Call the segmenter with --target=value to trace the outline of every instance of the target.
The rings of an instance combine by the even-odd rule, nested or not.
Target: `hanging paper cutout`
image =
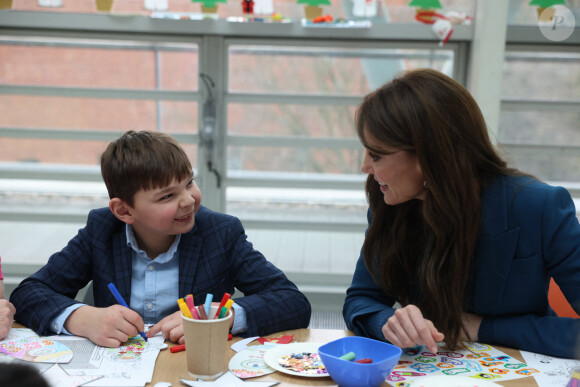
[[[353,7],[352,12],[354,17],[364,17],[368,18],[375,17],[377,13],[377,0],[353,0]]]
[[[552,7],[555,5],[566,5],[565,0],[531,0],[529,4],[531,6],[538,6],[537,13],[539,21],[544,22],[552,22],[556,10]]]

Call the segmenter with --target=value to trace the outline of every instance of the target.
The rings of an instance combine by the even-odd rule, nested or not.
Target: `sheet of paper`
[[[59,368],[52,368],[54,364],[26,362],[39,370],[43,374],[48,372],[47,377],[53,380],[50,387],[69,387],[70,380],[84,381],[82,385],[91,387],[128,386],[142,386],[151,381],[157,356],[162,348],[166,347],[162,336],[158,335],[148,340],[147,344],[138,336],[118,348],[106,348],[97,346],[87,339],[75,336],[61,335],[43,337],[60,343],[70,348],[73,354],[72,359],[68,364],[59,364]],[[0,345],[9,341],[37,338],[39,337],[31,330],[26,328],[12,328],[5,340],[0,341]],[[7,362],[11,361],[18,362],[23,361],[13,357],[0,353],[0,362]],[[53,375],[60,375],[61,370],[67,377],[61,378]],[[63,381],[55,384],[54,379]]]
[[[540,354],[524,351],[520,351],[528,366],[541,370],[541,373],[534,375],[534,377],[539,387],[556,386],[566,386],[570,380],[574,370],[580,369],[580,360],[558,358]]]
[[[141,386],[151,381],[155,365],[155,362],[160,350],[164,346],[163,337],[157,336],[149,339],[147,344],[138,336],[129,340],[118,348],[105,348],[94,345],[90,340],[74,336],[57,336],[58,340],[69,346],[74,354],[72,362],[61,367],[70,375],[79,376],[102,375],[103,377],[84,385],[93,387],[124,386]]]
[[[496,382],[520,378],[539,373],[539,370],[525,364],[486,344],[474,343],[467,343],[468,350],[446,351],[443,347],[435,354],[428,351],[425,347],[421,346],[405,349],[396,367],[386,380],[392,386],[408,385],[420,380],[421,377],[430,376],[446,375],[450,377],[457,375]],[[359,355],[364,357],[364,353]]]

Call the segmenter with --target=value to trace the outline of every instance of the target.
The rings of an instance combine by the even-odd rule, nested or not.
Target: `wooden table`
[[[152,381],[148,386],[153,386],[159,382],[170,382],[172,386],[181,386],[180,378],[192,379],[188,374],[187,369],[185,352],[171,353],[168,349],[160,352],[158,356]],[[352,332],[345,330],[313,329],[301,329],[277,333],[266,337],[277,337],[288,334],[289,335],[294,334],[294,342],[314,342],[325,343],[346,336],[353,336]],[[248,379],[254,381],[275,381],[279,382],[278,386],[337,386],[330,377],[316,378],[310,378],[295,376],[279,372],[275,372],[261,377]],[[530,376],[524,378],[496,383],[501,386],[510,387],[523,387],[538,386],[534,378]],[[518,350],[497,346],[493,346],[497,349],[523,362],[523,358]],[[229,348],[227,355],[229,361],[236,353],[236,352]],[[229,347],[235,342],[241,340],[241,338],[235,338],[229,342]],[[391,387],[385,381],[380,387]]]

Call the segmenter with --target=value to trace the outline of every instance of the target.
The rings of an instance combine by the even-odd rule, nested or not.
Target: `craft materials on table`
[[[73,354],[67,363],[51,364],[46,362],[40,363],[33,360],[0,354],[0,361],[16,361],[27,360],[39,370],[51,383],[51,387],[68,387],[81,385],[87,383],[92,387],[101,386],[142,386],[151,381],[156,360],[160,350],[165,346],[162,335],[157,335],[149,339],[149,343],[145,343],[140,336],[136,336],[117,348],[106,348],[95,345],[88,339],[76,336],[63,335],[43,337],[38,336],[29,328],[12,328],[5,341],[0,341],[0,346],[11,342],[33,342],[43,345],[37,350],[44,353],[54,345],[50,343],[58,343],[69,350]]]
[[[570,381],[575,372],[580,372],[580,360],[572,359],[559,358],[541,354],[524,351],[520,351],[525,362],[527,363],[528,367],[542,371],[533,375],[539,387],[556,386],[564,386],[568,387]],[[580,387],[580,381],[576,381],[576,387]],[[580,373],[578,377],[580,378]]]
[[[296,343],[283,345],[279,345],[267,351],[264,356],[267,365],[278,371],[292,375],[308,377],[328,377],[328,373],[322,362],[318,353],[318,349],[321,344],[305,342],[303,343]]]
[[[65,345],[48,337],[43,337],[34,336],[30,337],[18,338],[14,340],[0,342],[0,352],[18,359],[33,362],[56,363],[69,363],[73,356],[71,349]]]
[[[230,360],[228,367],[230,371],[238,377],[243,379],[263,376],[275,372],[276,370],[268,366],[264,359],[265,353],[270,349],[277,346],[279,344],[268,343],[261,345],[255,345],[249,346],[235,354]]]
[[[422,378],[442,375],[468,377],[496,382],[526,377],[539,373],[540,371],[486,344],[472,342],[466,343],[467,349],[462,350],[448,351],[442,346],[437,353],[431,353],[426,347],[420,346],[404,349],[397,366],[387,378],[389,384],[397,387],[411,385],[415,382],[420,382]]]
[[[268,387],[273,386],[279,384],[279,382],[263,381],[245,381],[237,378],[236,376],[229,372],[226,372],[214,381],[192,380],[180,379],[181,383],[193,387],[203,387],[212,386],[221,387],[226,386],[231,387],[235,386],[250,387]]]

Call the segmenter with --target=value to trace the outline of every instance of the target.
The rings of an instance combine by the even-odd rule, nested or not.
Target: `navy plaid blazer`
[[[234,287],[245,295],[234,300],[246,310],[247,329],[242,335],[246,337],[260,336],[291,329],[306,328],[310,322],[311,308],[309,301],[284,274],[248,242],[242,223],[235,217],[215,212],[201,205],[195,216],[195,225],[190,232],[182,235],[178,248],[179,254],[179,297],[192,293],[197,300],[204,300],[207,293],[220,294],[227,292],[234,295]],[[52,255],[45,266],[22,282],[11,294],[10,300],[16,307],[15,319],[40,335],[51,335],[50,324],[65,308],[79,302],[74,299],[79,291],[92,280],[96,307],[106,307],[117,303],[107,287],[108,283],[114,282],[123,297],[130,305],[132,265],[132,251],[127,242],[124,223],[120,221],[106,208],[91,210],[86,224],[63,250]],[[174,310],[178,310],[177,302]]]

